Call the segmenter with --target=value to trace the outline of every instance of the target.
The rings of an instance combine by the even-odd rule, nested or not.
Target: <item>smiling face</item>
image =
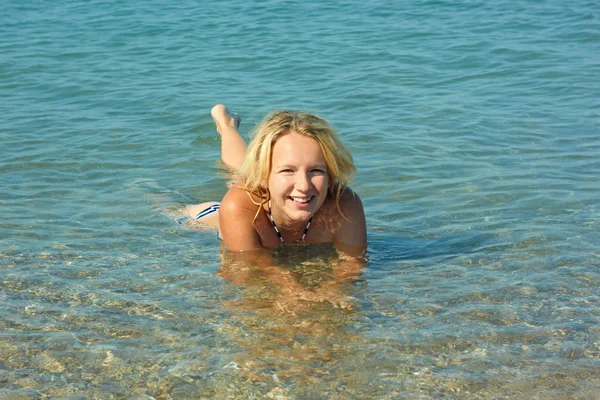
[[[324,202],[327,196],[329,182],[326,164],[321,147],[317,141],[309,137],[293,132],[281,137],[273,146],[270,172],[268,180],[268,189],[270,193],[272,204],[272,213],[278,224],[285,227],[296,228],[298,224],[306,223],[310,217],[314,215]]]

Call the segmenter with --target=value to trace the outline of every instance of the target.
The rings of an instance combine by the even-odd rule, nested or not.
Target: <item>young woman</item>
[[[365,217],[360,197],[347,186],[355,171],[351,155],[328,122],[321,118],[308,113],[285,111],[274,111],[254,131],[252,140],[248,148],[237,130],[240,122],[239,116],[229,113],[224,105],[213,106],[211,113],[221,138],[221,153],[223,162],[234,171],[239,178],[230,188],[220,203],[211,202],[186,207],[190,217],[217,228],[228,250],[238,252],[274,248],[285,244],[332,243],[342,253],[355,256],[363,254],[367,243]]]

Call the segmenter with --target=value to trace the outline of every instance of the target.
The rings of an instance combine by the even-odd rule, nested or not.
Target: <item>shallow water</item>
[[[594,399],[600,387],[599,204],[600,96],[599,7],[596,2],[420,1],[411,3],[342,1],[335,3],[280,1],[209,3],[156,1],[116,3],[97,1],[1,3],[0,48],[0,142],[0,398],[235,398],[314,399],[468,398]],[[276,108],[309,109],[331,120],[353,152],[359,171],[353,186],[364,200],[370,240],[366,264],[358,280],[342,288],[353,310],[335,308],[331,303],[286,303],[262,274],[228,262],[212,232],[182,228],[173,221],[174,210],[186,204],[220,199],[227,183],[218,165],[219,143],[208,110],[219,101],[241,114],[244,135],[269,111]],[[330,277],[335,256],[327,246],[286,249],[275,254],[282,267],[294,270],[305,287],[315,288]],[[247,272],[246,279],[236,279],[238,270]]]

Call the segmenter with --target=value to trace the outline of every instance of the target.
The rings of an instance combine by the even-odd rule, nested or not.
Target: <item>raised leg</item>
[[[240,167],[246,152],[247,145],[237,130],[241,121],[239,115],[229,112],[225,106],[221,104],[217,104],[211,110],[211,115],[215,122],[217,130],[221,137],[221,157],[224,163],[230,168],[235,171]],[[209,207],[219,204],[218,202],[206,202],[199,204],[186,206],[183,212],[185,217],[180,220],[196,221],[212,227],[219,228],[219,215],[218,211],[212,212]]]
[[[221,137],[221,157],[224,163],[231,169],[236,170],[240,167],[246,152],[247,145],[237,130],[241,122],[239,115],[229,112],[223,104],[217,104],[212,108],[211,113],[216,125],[217,131]]]

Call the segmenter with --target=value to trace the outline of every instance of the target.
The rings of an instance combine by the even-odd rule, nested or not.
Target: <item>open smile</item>
[[[311,203],[315,196],[305,197],[301,197],[289,196],[288,198],[295,204],[298,206],[302,207],[306,206]]]

